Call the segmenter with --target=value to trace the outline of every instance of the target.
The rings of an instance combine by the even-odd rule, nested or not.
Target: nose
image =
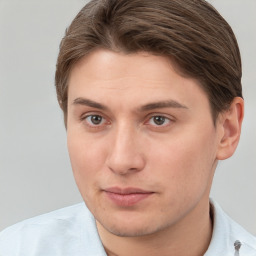
[[[143,170],[145,163],[145,159],[142,152],[141,142],[142,143],[139,133],[136,129],[128,128],[123,128],[119,127],[112,135],[112,141],[111,139],[112,144],[110,147],[107,159],[107,165],[110,170],[116,174],[121,175],[125,175]]]

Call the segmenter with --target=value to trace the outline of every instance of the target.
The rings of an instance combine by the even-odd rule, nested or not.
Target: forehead
[[[100,49],[93,52],[81,59],[74,67],[71,73],[70,78],[70,83],[72,83],[72,80],[78,78],[74,76],[81,76],[83,73],[83,80],[98,81],[105,84],[109,81],[110,82],[117,81],[120,85],[120,87],[124,88],[123,82],[118,80],[122,80],[136,78],[145,81],[150,81],[151,83],[158,82],[156,83],[162,82],[166,83],[166,81],[170,79],[169,70],[172,66],[170,60],[166,58],[161,56],[157,56],[144,52],[135,53],[131,54],[117,53],[110,51]]]
[[[117,53],[101,49],[93,52],[79,61],[73,68],[71,72],[69,82],[68,97],[69,103],[77,98],[82,97],[109,104],[115,101],[125,104],[146,104],[150,101],[169,100],[169,99],[188,104],[193,104],[199,100],[203,100],[208,106],[208,100],[206,95],[201,88],[198,81],[194,79],[185,77],[176,72],[175,67],[169,58],[150,54],[145,52],[130,54]]]

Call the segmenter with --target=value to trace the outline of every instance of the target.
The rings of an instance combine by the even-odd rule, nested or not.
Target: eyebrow
[[[73,102],[74,105],[83,105],[88,106],[90,107],[99,109],[104,110],[108,110],[108,107],[104,105],[94,101],[84,98],[76,98]]]
[[[165,100],[167,101],[162,101],[150,103],[144,105],[139,108],[140,112],[147,111],[159,108],[179,108],[188,109],[188,107],[174,100]]]
[[[162,101],[154,102],[143,105],[140,107],[138,109],[139,112],[143,112],[152,110],[160,108],[179,108],[188,109],[188,107],[174,100],[165,100],[167,101]],[[83,105],[102,110],[108,110],[108,107],[102,104],[89,99],[83,98],[76,98],[73,102],[74,105]]]

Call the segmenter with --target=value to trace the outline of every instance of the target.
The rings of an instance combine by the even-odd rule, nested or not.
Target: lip
[[[151,196],[155,192],[148,191],[138,188],[129,187],[127,188],[112,187],[103,190],[107,197],[109,199],[115,204],[118,206],[128,207],[131,206],[138,204],[141,201]]]

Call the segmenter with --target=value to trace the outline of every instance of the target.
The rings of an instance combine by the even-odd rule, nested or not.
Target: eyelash
[[[151,115],[149,119],[146,120],[149,120],[145,123],[148,125],[150,125],[150,120],[151,121],[152,120],[154,120],[154,118],[159,118],[164,119],[164,123],[163,124],[159,124],[159,125],[155,123],[153,124],[151,124],[153,126],[155,127],[153,128],[164,128],[170,126],[170,123],[174,121],[170,118],[160,114],[154,114],[156,115]],[[167,125],[166,123],[167,121]]]
[[[85,123],[89,128],[94,129],[102,129],[102,124],[100,123],[99,125],[93,124],[92,123],[90,119],[90,121],[86,120],[89,118],[96,117],[100,117],[102,119],[101,122],[104,120],[107,121],[106,117],[105,119],[103,115],[99,114],[88,114],[86,115],[81,117],[80,120],[80,121],[85,122]],[[106,125],[110,124],[110,122],[106,122],[108,123]]]
[[[92,129],[103,129],[103,127],[104,127],[111,124],[111,122],[106,119],[102,114],[98,114],[96,113],[94,114],[88,114],[80,118],[81,121],[86,123],[87,126]],[[153,129],[161,129],[168,127],[175,121],[173,118],[167,117],[165,115],[161,114],[152,114],[147,117],[147,121],[143,123],[148,126],[151,125]],[[158,124],[150,124],[150,121],[154,119],[159,117],[163,119],[164,119],[164,124],[156,125]],[[97,125],[92,123],[91,120],[89,122],[88,119],[93,117],[100,117],[101,119],[101,123]],[[102,124],[102,122],[105,122],[105,124]],[[167,121],[167,125],[166,123]]]

